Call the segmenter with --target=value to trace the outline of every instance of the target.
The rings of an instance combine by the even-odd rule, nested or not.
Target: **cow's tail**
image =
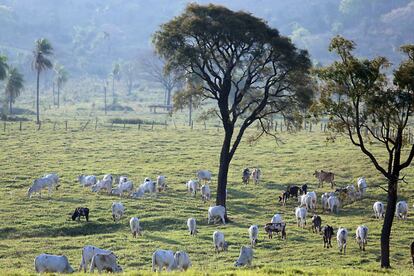
[[[156,272],[156,267],[155,269],[156,263],[156,253],[154,252],[152,256],[152,271],[155,272]]]

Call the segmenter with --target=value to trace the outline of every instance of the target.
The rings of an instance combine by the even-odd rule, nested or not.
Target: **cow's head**
[[[318,177],[319,173],[319,172],[315,170],[314,174],[313,172],[313,176],[314,176]]]
[[[73,222],[76,218],[80,216],[79,208],[76,208],[72,216],[72,217]]]

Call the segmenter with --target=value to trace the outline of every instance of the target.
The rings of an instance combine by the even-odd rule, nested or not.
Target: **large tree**
[[[339,60],[328,66],[317,70],[321,85],[321,94],[319,107],[323,114],[329,117],[331,127],[335,130],[345,134],[349,138],[353,145],[357,146],[371,161],[376,169],[381,173],[388,183],[387,192],[387,207],[381,234],[381,267],[390,268],[389,247],[390,236],[397,200],[398,183],[401,179],[401,172],[410,165],[414,156],[414,146],[409,143],[409,138],[404,132],[413,114],[414,98],[414,45],[409,45],[401,48],[410,57],[394,71],[393,86],[383,71],[390,65],[385,57],[378,57],[371,60],[356,58],[352,52],[355,47],[355,43],[339,36],[332,39],[329,49],[339,55]],[[381,153],[378,147],[370,146],[372,138],[379,142],[386,154],[386,158],[381,158]]]
[[[57,88],[57,106],[59,109],[60,105],[60,92],[62,88],[63,85],[67,82],[68,78],[68,74],[66,70],[63,65],[61,65],[57,64],[56,66],[55,64],[55,80]]]
[[[23,75],[16,69],[18,68],[11,67],[8,72],[8,75],[5,90],[5,96],[9,104],[9,113],[12,114],[12,105],[15,101],[15,100],[20,94],[24,86],[24,82]]]
[[[221,119],[224,130],[224,140],[221,148],[217,190],[216,204],[226,206],[226,190],[229,166],[247,128],[257,121],[262,127],[262,133],[267,132],[266,123],[276,113],[284,115],[292,113],[298,99],[296,92],[298,87],[304,85],[308,82],[308,74],[310,63],[307,52],[296,48],[289,39],[279,34],[278,30],[270,27],[262,20],[242,11],[235,12],[221,6],[189,4],[183,13],[161,27],[154,36],[154,43],[158,52],[166,61],[166,72],[177,70],[184,72],[188,75],[194,75],[202,80],[203,97],[215,102],[217,116]]]
[[[40,112],[39,108],[40,102],[39,92],[39,88],[40,72],[44,71],[53,67],[52,63],[49,58],[53,53],[53,49],[49,41],[45,38],[41,38],[35,41],[35,48],[33,52],[34,58],[33,63],[33,67],[36,71],[37,75],[36,90],[36,106],[37,124],[40,124]]]
[[[2,80],[6,78],[7,74],[8,66],[7,62],[7,58],[4,56],[0,55],[0,80]]]

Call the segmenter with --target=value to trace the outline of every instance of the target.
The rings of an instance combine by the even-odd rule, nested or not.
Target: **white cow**
[[[96,184],[97,183],[97,179],[95,175],[83,175],[83,174],[78,176],[78,179],[80,183],[83,187],[88,187]]]
[[[404,220],[407,219],[408,207],[406,201],[398,201],[396,205],[396,216],[399,218]]]
[[[166,181],[167,177],[162,175],[159,175],[158,177],[157,175],[156,184],[159,192],[164,191],[166,190],[167,186],[167,185]]]
[[[148,178],[146,178],[144,182],[144,183],[141,184],[137,190],[138,193],[139,189],[142,193],[150,193],[152,195],[154,194],[156,196],[157,189],[156,188],[156,183]]]
[[[251,246],[253,247],[257,244],[258,240],[258,235],[259,229],[257,225],[251,225],[248,230],[250,242],[251,242]]]
[[[120,184],[128,181],[128,177],[126,176],[121,176],[119,177],[118,186]]]
[[[359,177],[357,183],[358,191],[362,192],[361,193],[361,196],[364,196],[366,192],[367,186],[366,180],[365,177]]]
[[[250,247],[241,246],[240,254],[237,261],[235,262],[235,266],[237,267],[246,265],[251,266],[252,261],[253,257],[253,249]]]
[[[283,220],[281,215],[280,214],[276,214],[272,217],[271,222],[272,223],[282,223]]]
[[[181,270],[182,271],[186,271],[192,265],[188,254],[186,252],[182,251],[177,251],[174,255],[175,262],[176,266],[176,268]]]
[[[295,210],[296,220],[297,218],[297,222],[298,228],[300,225],[303,229],[305,227],[306,223],[307,209],[304,207],[297,207]]]
[[[204,183],[209,182],[211,181],[212,173],[210,171],[206,170],[199,170],[198,172],[197,170],[196,177],[197,177],[199,182],[204,181]]]
[[[101,249],[97,247],[89,245],[88,245],[84,247],[82,251],[82,256],[80,265],[79,270],[80,271],[83,269],[86,274],[86,269],[91,261],[92,261],[93,256],[96,254],[113,254],[112,251],[108,250]]]
[[[299,196],[298,197],[298,203],[301,203],[299,204],[305,206],[306,204],[306,195],[301,195]]]
[[[345,228],[340,227],[338,230],[337,235],[337,237],[338,247],[341,254],[343,250],[343,253],[346,254],[346,247],[347,243],[348,233],[347,229]]]
[[[347,186],[346,187],[347,193],[347,197],[352,201],[354,201],[356,198],[356,190],[354,185],[349,185]]]
[[[72,267],[70,265],[67,257],[63,255],[62,256],[58,255],[40,254],[34,259],[34,263],[35,271],[38,273],[73,273],[74,271]]]
[[[113,176],[110,174],[106,174],[105,176],[104,174],[103,180],[110,180],[112,185],[113,180]]]
[[[333,193],[324,193],[323,195],[322,193],[321,199],[321,203],[323,211],[328,210],[329,208],[328,201],[329,197],[333,195]]]
[[[193,180],[189,180],[186,184],[187,189],[188,193],[190,193],[194,196],[196,196],[197,188],[198,190],[198,185],[197,181]]]
[[[335,196],[330,196],[328,199],[328,206],[331,212],[332,213],[336,212],[334,213],[338,214],[340,205],[340,203],[339,199]]]
[[[95,268],[97,268],[99,273],[103,271],[115,273],[113,272],[122,272],[122,268],[117,264],[117,260],[116,256],[112,253],[106,254],[102,254],[98,253],[93,256],[91,261],[90,272],[93,273]]]
[[[206,184],[201,186],[201,197],[203,201],[204,202],[205,202],[211,198],[211,193],[209,185]]]
[[[192,236],[197,234],[198,232],[196,226],[196,220],[193,218],[189,218],[187,221],[188,230],[189,230],[191,236],[192,234]]]
[[[116,188],[119,192],[120,194],[118,195],[122,196],[122,194],[126,192],[129,193],[133,191],[133,182],[131,181],[125,180],[127,181],[120,181],[117,187]]]
[[[258,168],[254,168],[251,174],[251,177],[254,183],[255,184],[259,184],[261,177],[261,170]]]
[[[95,184],[91,186],[91,191],[94,192],[99,192],[102,190],[106,190],[108,194],[111,194],[112,192],[112,177],[113,176],[105,178],[105,177],[101,180],[99,181]]]
[[[365,247],[367,243],[368,229],[368,227],[364,225],[361,225],[360,227],[359,225],[356,231],[356,239],[359,246],[363,251],[365,251]]]
[[[224,233],[223,233],[219,231],[215,231],[213,234],[213,245],[214,243],[216,253],[220,252],[221,251],[227,251],[228,246],[227,242],[226,242],[224,237]]]
[[[381,202],[378,201],[373,204],[373,208],[375,217],[379,219],[379,218],[384,217],[385,213],[385,211],[384,204]]]
[[[174,256],[174,252],[170,250],[165,250],[159,249],[154,252],[152,256],[152,272],[156,272],[158,267],[158,272],[162,271],[163,267],[166,267],[166,270],[169,272],[177,267],[177,265]]]
[[[119,221],[123,215],[125,211],[125,209],[122,203],[120,202],[114,202],[111,207],[112,211],[113,220],[115,221]]]
[[[210,224],[210,221],[215,221],[215,219],[220,218],[222,221],[224,225],[225,223],[225,215],[226,211],[224,206],[218,205],[219,206],[215,206],[209,207],[208,212],[208,224]]]
[[[304,198],[305,204],[307,210],[311,210],[315,211],[316,209],[316,193],[314,192],[308,192],[305,196]]]
[[[137,235],[141,236],[142,235],[141,232],[142,228],[140,227],[140,223],[138,218],[136,217],[132,217],[130,220],[130,226],[131,232],[134,238],[136,238]]]
[[[34,180],[32,185],[28,190],[28,195],[31,199],[32,194],[37,193],[39,193],[41,198],[41,190],[47,187],[49,195],[52,191],[52,190],[54,186],[56,190],[58,190],[59,184],[58,185],[59,180],[58,176],[55,174],[48,174],[41,178],[37,179]]]

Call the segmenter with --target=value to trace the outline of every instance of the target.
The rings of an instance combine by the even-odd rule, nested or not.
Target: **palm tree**
[[[7,74],[8,65],[7,64],[7,58],[4,56],[0,55],[0,80],[2,80],[6,78]]]
[[[23,75],[17,70],[18,69],[13,67],[9,69],[8,75],[7,82],[5,90],[5,94],[6,98],[9,102],[9,113],[12,114],[12,105],[15,101],[15,100],[20,94],[24,86],[23,84],[24,82]]]
[[[111,73],[112,79],[112,92],[113,104],[115,104],[116,100],[114,85],[115,84],[115,80],[119,81],[120,77],[120,65],[117,63],[115,63],[113,69]]]
[[[68,74],[63,65],[56,65],[55,68],[56,75],[57,93],[57,103],[58,109],[60,106],[60,90],[64,83],[67,82],[68,78]]]
[[[43,38],[39,38],[41,39],[36,40],[35,44],[36,42],[35,48],[33,52],[34,58],[33,63],[33,67],[37,72],[37,85],[36,104],[37,124],[40,124],[39,107],[39,84],[40,74],[43,70],[44,71],[53,67],[52,62],[47,58],[53,54],[53,49],[50,43],[47,39]]]

